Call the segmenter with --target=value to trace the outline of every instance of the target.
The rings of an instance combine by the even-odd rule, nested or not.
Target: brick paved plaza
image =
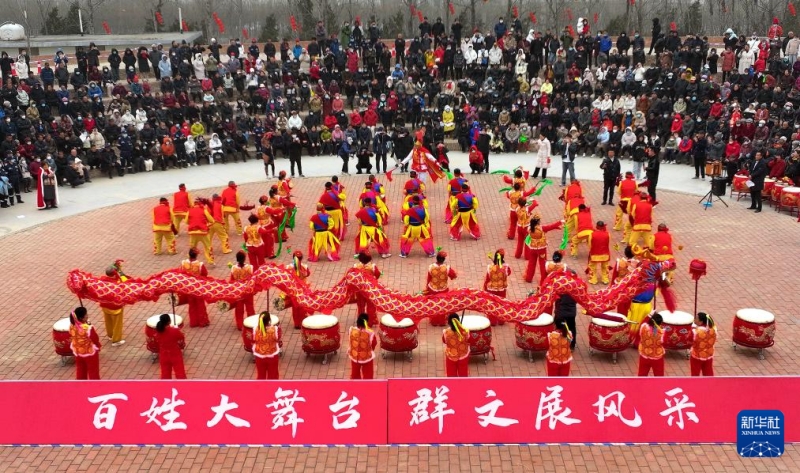
[[[557,446],[368,448],[335,449],[145,448],[1,448],[0,459],[5,471],[123,471],[162,468],[185,471],[240,471],[246,468],[307,471],[395,471],[516,470],[532,466],[538,471],[664,470],[671,471],[800,471],[796,447],[788,446],[782,459],[740,459],[731,445],[722,446],[562,447]],[[732,202],[730,209],[718,204],[705,211],[697,196],[661,191],[655,220],[667,222],[674,236],[679,264],[675,285],[680,310],[692,312],[694,286],[686,270],[691,258],[704,258],[709,264],[708,276],[700,282],[700,309],[711,313],[719,325],[715,372],[720,376],[795,375],[800,362],[792,344],[798,335],[796,256],[800,253],[796,219],[767,209],[758,216],[745,209],[749,201]],[[177,266],[188,250],[185,232],[178,238],[178,256],[152,256],[150,211],[158,199],[148,199],[95,210],[14,233],[0,239],[5,257],[0,261],[1,289],[7,320],[0,329],[0,377],[9,380],[69,380],[75,376],[72,362],[63,367],[52,349],[51,329],[54,321],[67,315],[79,302],[63,285],[68,270],[78,268],[98,274],[117,258],[125,259],[126,274],[142,277]],[[456,287],[478,287],[482,284],[488,252],[513,245],[505,239],[507,202],[497,190],[504,186],[498,176],[468,176],[481,203],[478,217],[485,235],[479,241],[450,242],[442,221],[446,186],[428,184],[435,243],[450,253],[449,263],[459,272]],[[211,327],[185,330],[188,345],[185,354],[188,376],[193,379],[253,379],[255,375],[249,354],[245,353],[230,313],[221,314],[210,305]],[[105,345],[100,356],[102,379],[157,379],[158,368],[145,348],[143,328],[146,317],[170,310],[166,296],[160,301],[125,308],[125,346]],[[400,225],[397,216],[405,174],[387,185],[387,200],[394,217],[386,232],[391,237],[393,258],[376,261],[384,273],[383,285],[412,294],[423,288],[428,263],[418,246],[406,260],[398,258]],[[301,352],[299,331],[291,329],[289,310],[279,314],[286,329],[280,377],[291,379],[347,379],[350,363],[341,351],[327,366]],[[420,346],[411,362],[399,356],[376,359],[377,378],[444,376],[440,329],[421,323]],[[493,329],[498,361],[471,361],[471,377],[544,376],[544,358],[539,354],[531,364],[514,345],[514,327],[510,324]],[[754,351],[730,348],[731,326],[736,309],[755,306],[775,313],[778,326],[775,345],[761,362]],[[638,357],[634,350],[621,354],[617,365],[607,355],[589,355],[586,335],[587,317],[578,317],[578,348],[572,370],[572,376],[634,376]],[[325,179],[311,178],[297,181],[298,225],[288,244],[306,249],[309,233],[307,222]],[[311,263],[311,286],[322,289],[331,287],[352,263],[353,239],[358,225],[349,227],[341,262]],[[547,188],[539,199],[544,224],[562,218],[558,185]],[[600,206],[601,183],[584,182],[595,219],[613,222],[613,207]],[[523,299],[533,287],[522,280],[524,261],[511,259],[513,272],[509,298]],[[666,362],[667,376],[689,376],[689,362],[679,353],[669,353]],[[353,209],[364,180],[361,175],[342,178],[348,189],[348,205]],[[208,269],[213,277],[227,278],[232,254],[223,256],[216,247],[217,265]],[[255,202],[269,187],[263,183],[240,185],[241,198]],[[355,322],[354,304],[334,312],[344,328]],[[566,261],[582,275],[587,251],[583,246],[580,258]],[[88,303],[91,317],[102,333],[102,317],[95,303]],[[560,233],[555,231],[548,236],[551,249],[558,248]],[[256,297],[256,309],[267,308],[266,292]],[[216,188],[192,193],[209,196]],[[234,238],[231,245],[238,248],[242,239]],[[284,251],[280,261],[290,261]],[[185,316],[186,306],[177,311]]]

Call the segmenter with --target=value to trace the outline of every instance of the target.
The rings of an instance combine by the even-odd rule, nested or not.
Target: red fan
[[[519,11],[517,6],[515,4],[512,8],[513,17],[516,18],[520,17],[519,16]]]
[[[531,19],[532,24],[536,24],[537,23],[537,19],[535,13],[531,12],[529,14],[530,21]]]
[[[105,29],[106,34],[111,34],[111,30],[109,25],[106,20],[102,24],[104,31]]]
[[[157,11],[155,13],[155,17],[158,24],[163,26],[164,22],[161,12]]]
[[[455,7],[453,3],[452,2],[448,4],[448,7],[451,15],[455,15],[456,13]]]

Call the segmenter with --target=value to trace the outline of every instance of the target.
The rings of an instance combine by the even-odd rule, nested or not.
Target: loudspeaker
[[[726,195],[727,191],[726,187],[727,185],[727,179],[723,177],[712,177],[712,184],[711,191],[713,195],[720,197]]]

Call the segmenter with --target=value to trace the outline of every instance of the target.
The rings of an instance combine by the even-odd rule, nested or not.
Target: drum
[[[593,350],[602,352],[615,354],[614,361],[616,363],[616,353],[626,350],[630,344],[630,332],[626,323],[596,318],[592,318],[588,330],[590,350],[590,355]],[[623,317],[621,313],[607,312],[605,314],[619,317]]]
[[[62,357],[62,365],[64,365],[66,360],[63,357],[71,357],[74,355],[71,349],[70,318],[63,318],[54,323],[52,331],[52,335],[55,351],[56,354]]]
[[[768,200],[771,196],[771,193],[776,183],[775,179],[767,178],[765,178],[763,187],[762,192],[762,197],[766,197]]]
[[[771,190],[770,195],[770,202],[779,203],[781,194],[784,188],[789,186],[785,182],[779,181],[774,184]]]
[[[486,355],[490,352],[494,355],[494,350],[492,346],[492,331],[489,318],[479,315],[465,315],[461,322],[464,328],[470,331],[469,337],[470,355],[484,355],[487,362]]]
[[[323,364],[327,364],[327,356],[335,353],[339,350],[341,341],[341,336],[339,332],[339,323],[337,317],[330,315],[318,315],[310,315],[303,320],[301,329],[302,349],[307,356],[312,354],[319,355],[324,355]]]
[[[775,324],[775,316],[771,313],[760,309],[750,308],[738,310],[733,322],[733,342],[737,345],[750,348],[764,349],[770,347],[774,344]]]
[[[394,353],[398,353],[407,352],[410,356],[413,349],[417,348],[419,344],[418,339],[419,330],[417,324],[409,318],[405,318],[399,321],[395,320],[390,314],[386,314],[380,319],[379,330],[380,346],[382,350]]]
[[[746,183],[749,179],[749,176],[744,175],[736,174],[733,178],[731,189],[731,197],[735,192],[737,195],[737,201],[743,195],[749,195],[749,189]]]
[[[693,335],[692,326],[694,319],[692,315],[688,313],[680,311],[673,312],[666,310],[659,312],[663,320],[664,336],[663,345],[665,349],[672,350],[686,350],[691,348],[693,341]]]
[[[259,315],[252,315],[247,317],[243,321],[243,326],[242,335],[243,349],[248,352],[252,353],[253,337],[253,329],[258,325]],[[280,326],[280,320],[275,314],[270,314],[271,325],[276,326]],[[281,333],[279,330],[278,335],[278,346],[282,347]]]
[[[713,161],[705,163],[705,174],[710,177],[717,176],[721,174],[722,166],[720,161]]]
[[[516,346],[527,352],[532,362],[532,352],[546,352],[549,348],[548,333],[555,329],[554,318],[549,314],[543,313],[536,319],[517,323],[515,329]]]
[[[800,187],[785,187],[782,191],[780,197],[780,202],[778,208],[779,211],[784,208],[788,208],[791,214],[793,210],[797,210],[798,206],[800,202]]]
[[[144,331],[146,339],[146,347],[148,351],[154,354],[159,354],[159,346],[156,337],[156,327],[161,314],[151,316],[147,319]],[[184,326],[182,317],[179,315],[171,314],[172,320],[172,324],[180,328]]]

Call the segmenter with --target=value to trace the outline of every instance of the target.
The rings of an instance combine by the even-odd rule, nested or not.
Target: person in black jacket
[[[692,152],[695,170],[695,175],[694,179],[702,178],[705,181],[705,167],[707,151],[707,140],[703,133],[698,133],[695,139],[695,143],[692,148]]]
[[[621,172],[621,165],[614,150],[609,150],[606,157],[603,158],[600,167],[603,171],[603,176],[604,184],[602,205],[613,205],[614,191]]]
[[[483,123],[476,145],[478,150],[482,153],[484,160],[484,172],[489,172],[489,162],[490,146],[491,136],[487,125]]]
[[[652,55],[655,43],[659,38],[661,34],[661,27],[659,18],[652,19],[652,23],[651,42],[649,51],[647,55]]]
[[[650,145],[646,148],[646,152],[648,159],[645,170],[648,186],[648,193],[654,206],[657,202],[656,191],[660,169],[659,149],[654,146]]]
[[[747,209],[753,209],[756,213],[760,213],[762,209],[762,192],[764,185],[764,180],[768,172],[767,164],[763,160],[763,151],[756,151],[753,162],[750,164],[748,169],[750,178],[753,184],[750,188],[751,202],[751,206]]]

